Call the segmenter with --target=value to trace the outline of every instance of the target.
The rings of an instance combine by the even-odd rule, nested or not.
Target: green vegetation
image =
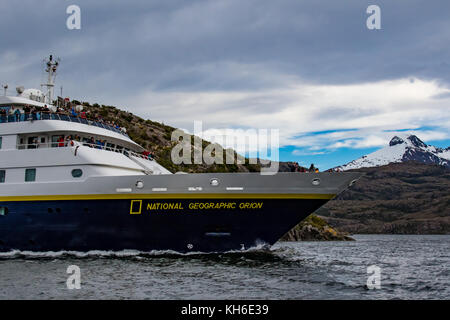
[[[73,100],[71,105],[83,105],[85,111],[89,111],[93,117],[100,117],[106,121],[113,122],[126,129],[131,139],[153,153],[157,161],[173,173],[181,171],[193,173],[194,172],[260,172],[260,164],[249,164],[249,160],[243,158],[245,162],[239,165],[236,160],[238,156],[236,152],[232,151],[234,156],[234,163],[230,164],[225,164],[225,151],[218,145],[216,150],[223,152],[223,164],[208,164],[204,163],[198,164],[194,164],[194,150],[191,146],[191,164],[174,164],[171,160],[171,149],[178,143],[170,140],[173,132],[176,128],[148,119],[144,119],[129,112],[124,111],[117,107],[86,102],[81,103],[77,100]],[[207,141],[199,138],[203,149],[211,143]],[[195,137],[191,135],[192,147]]]

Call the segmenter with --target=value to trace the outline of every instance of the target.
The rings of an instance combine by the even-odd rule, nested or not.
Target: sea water
[[[356,235],[353,242],[281,242],[269,249],[258,248],[243,252],[233,252],[221,254],[178,254],[174,252],[139,252],[130,250],[119,252],[91,251],[87,253],[73,252],[54,252],[38,253],[14,251],[0,254],[0,299],[450,299],[450,235]],[[69,266],[78,266],[80,289],[69,289],[67,283],[73,273],[67,273]]]

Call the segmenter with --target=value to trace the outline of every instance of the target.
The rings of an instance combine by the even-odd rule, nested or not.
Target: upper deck
[[[22,113],[19,115],[0,115],[0,123],[12,123],[29,121],[44,120],[58,120],[70,122],[79,123],[106,129],[120,134],[130,139],[126,132],[118,128],[99,121],[95,121],[84,118],[72,116],[66,114],[62,114],[50,112],[37,112],[35,113]]]
[[[48,132],[59,132],[82,133],[109,138],[120,141],[126,147],[138,152],[142,152],[143,148],[133,141],[130,138],[124,131],[119,128],[104,123],[70,115],[39,111],[32,113],[21,113],[5,115],[0,115],[0,135],[22,134]]]

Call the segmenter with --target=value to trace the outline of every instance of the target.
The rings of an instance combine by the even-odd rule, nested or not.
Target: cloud
[[[274,128],[280,130],[281,146],[311,147],[332,149],[345,148],[364,148],[384,145],[389,138],[399,129],[412,128],[411,132],[436,139],[446,139],[449,127],[444,125],[450,120],[450,99],[442,96],[450,90],[437,81],[406,78],[369,83],[342,85],[326,85],[308,84],[300,80],[283,89],[243,91],[171,92],[146,91],[130,100],[137,112],[143,116],[161,120],[170,118],[173,125],[187,128],[192,127],[194,120],[202,120],[205,128],[211,131],[225,128],[246,129]],[[425,126],[436,127],[434,131],[413,130]],[[310,134],[319,131],[323,134]]]
[[[344,5],[340,1],[254,0],[197,0],[188,2],[179,0],[131,0],[124,2],[101,0],[80,0],[82,30],[72,31],[66,29],[66,8],[70,3],[58,0],[30,1],[5,0],[0,3],[0,26],[2,41],[0,52],[0,80],[14,86],[38,87],[43,77],[40,61],[50,52],[62,58],[56,86],[64,85],[64,95],[80,100],[119,106],[142,116],[178,127],[191,129],[194,120],[203,120],[206,130],[275,128],[280,130],[280,144],[315,153],[348,148],[365,148],[384,145],[396,130],[410,129],[424,139],[447,139],[450,126],[450,21],[448,17],[450,3],[412,0],[407,3],[385,0],[378,0],[382,16],[382,31],[369,31],[366,27],[366,9],[371,1],[352,1]]]

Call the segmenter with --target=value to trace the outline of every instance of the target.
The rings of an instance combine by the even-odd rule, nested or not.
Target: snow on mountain
[[[334,170],[344,171],[352,169],[356,169],[364,167],[373,167],[385,165],[392,163],[397,163],[409,161],[415,161],[430,164],[437,164],[446,166],[450,166],[450,147],[445,149],[428,146],[415,135],[403,136],[405,137],[394,136],[391,140],[388,146],[341,166],[335,167]]]
[[[445,149],[439,149],[438,147],[438,151],[436,153],[439,157],[447,160],[450,160],[450,147],[449,147]]]

